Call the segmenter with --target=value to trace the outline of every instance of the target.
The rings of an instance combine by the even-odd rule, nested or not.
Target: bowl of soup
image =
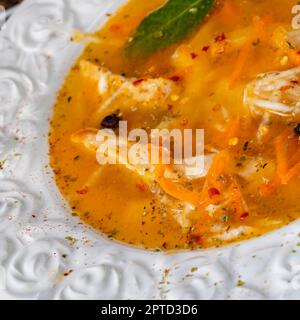
[[[293,0],[248,1],[228,0],[206,1],[168,1],[156,0],[145,2],[129,0],[115,13],[110,16],[104,26],[92,35],[74,31],[71,41],[85,43],[85,48],[71,70],[58,94],[52,117],[49,139],[50,161],[58,188],[68,203],[72,213],[101,234],[117,241],[144,249],[181,250],[212,248],[257,237],[285,226],[299,218],[300,174],[300,34],[294,19],[298,11]],[[199,132],[201,155],[197,154],[195,143],[189,143],[191,153],[188,159],[175,161],[175,132],[184,137],[188,132],[194,139]],[[135,153],[150,155],[157,151],[158,159],[144,163],[133,163],[121,149],[125,146],[136,147]],[[163,131],[172,133],[169,145],[156,138],[156,147],[151,139]],[[198,160],[201,165],[190,174],[186,160]],[[165,163],[162,159],[163,152],[171,158]],[[187,147],[183,145],[177,149],[184,151]],[[101,162],[106,154],[109,161]],[[126,125],[127,135],[122,132]]]

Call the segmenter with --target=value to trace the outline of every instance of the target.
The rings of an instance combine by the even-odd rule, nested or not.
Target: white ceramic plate
[[[67,206],[56,188],[48,161],[48,140],[49,120],[56,94],[71,66],[82,49],[80,45],[71,44],[69,40],[72,30],[94,31],[106,20],[106,13],[115,11],[125,0],[27,0],[19,8],[0,35],[0,158],[1,162],[0,179],[0,298],[45,299],[244,299],[273,299],[300,298],[300,272],[299,221],[285,228],[258,239],[219,249],[172,254],[149,252],[125,246],[106,240],[71,216]]]

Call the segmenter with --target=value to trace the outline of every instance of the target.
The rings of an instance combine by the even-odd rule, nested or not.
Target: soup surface
[[[224,0],[216,1],[205,20],[183,40],[149,55],[132,58],[124,53],[124,47],[141,21],[165,2],[161,0],[142,1],[131,0],[110,17],[104,27],[93,35],[75,34],[72,40],[89,42],[83,53],[70,72],[58,96],[54,111],[49,139],[51,165],[54,171],[57,185],[72,209],[73,214],[111,238],[140,247],[165,250],[214,247],[258,236],[286,225],[300,216],[300,123],[300,33],[292,29],[292,9],[296,2],[289,0]],[[118,133],[117,126],[120,120],[128,121],[128,129],[141,128],[149,131],[154,128],[205,129],[205,170],[197,176],[190,177],[184,174],[182,167],[158,165],[151,168],[138,168],[122,164],[100,165],[96,159],[97,129],[108,128]]]

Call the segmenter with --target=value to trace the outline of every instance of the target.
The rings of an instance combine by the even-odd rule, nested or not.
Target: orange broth
[[[259,236],[288,224],[300,217],[300,180],[297,174],[289,179],[288,183],[277,183],[281,158],[274,144],[283,132],[288,132],[282,139],[294,139],[294,128],[298,120],[297,116],[288,118],[272,115],[265,126],[261,126],[262,116],[253,116],[243,102],[244,88],[261,73],[290,69],[297,65],[296,59],[292,59],[288,48],[276,48],[276,30],[281,27],[291,30],[291,8],[295,5],[295,1],[270,0],[266,1],[247,0],[243,1],[235,0],[218,1],[207,19],[185,40],[147,58],[131,60],[123,54],[124,45],[143,18],[165,2],[161,0],[144,1],[131,0],[109,18],[106,24],[92,36],[99,41],[89,43],[72,69],[59,93],[51,122],[51,131],[49,136],[51,165],[54,171],[57,185],[61,193],[70,205],[71,210],[85,222],[109,237],[138,247],[167,250],[214,247]],[[195,208],[189,213],[190,228],[183,227],[174,216],[172,205],[165,205],[145,183],[141,177],[120,165],[107,165],[100,170],[95,155],[73,143],[71,137],[78,130],[89,128],[100,129],[100,124],[106,114],[96,113],[100,99],[96,83],[82,75],[79,63],[83,61],[109,69],[112,73],[138,79],[159,77],[176,80],[176,85],[180,86],[180,93],[168,101],[168,108],[155,107],[123,109],[121,102],[119,108],[122,112],[122,118],[128,121],[129,128],[156,128],[165,119],[169,120],[166,125],[172,128],[205,128],[205,145],[220,151],[225,150],[230,158],[230,175],[234,180],[238,189],[233,188],[228,194],[232,196],[231,204],[214,213],[208,213],[206,208]],[[206,177],[191,181],[189,189],[204,194]],[[208,200],[221,191],[212,184],[206,196]],[[288,150],[288,160],[297,152],[297,143],[292,142]],[[245,177],[242,173],[246,166],[252,167],[251,177]],[[168,195],[170,201],[177,207],[179,200]],[[263,141],[258,141],[259,130],[263,131]],[[88,188],[84,187],[90,179],[94,180]],[[288,166],[295,166],[297,159]],[[211,205],[219,205],[217,199]],[[241,201],[243,209],[236,204]]]

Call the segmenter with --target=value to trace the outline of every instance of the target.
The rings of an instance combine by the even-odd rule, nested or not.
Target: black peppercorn
[[[299,137],[300,137],[300,123],[298,123],[294,130],[295,134]]]
[[[102,120],[101,125],[102,128],[111,129],[116,129],[118,127],[119,123],[121,120],[120,116],[117,114],[113,114],[106,117]]]

